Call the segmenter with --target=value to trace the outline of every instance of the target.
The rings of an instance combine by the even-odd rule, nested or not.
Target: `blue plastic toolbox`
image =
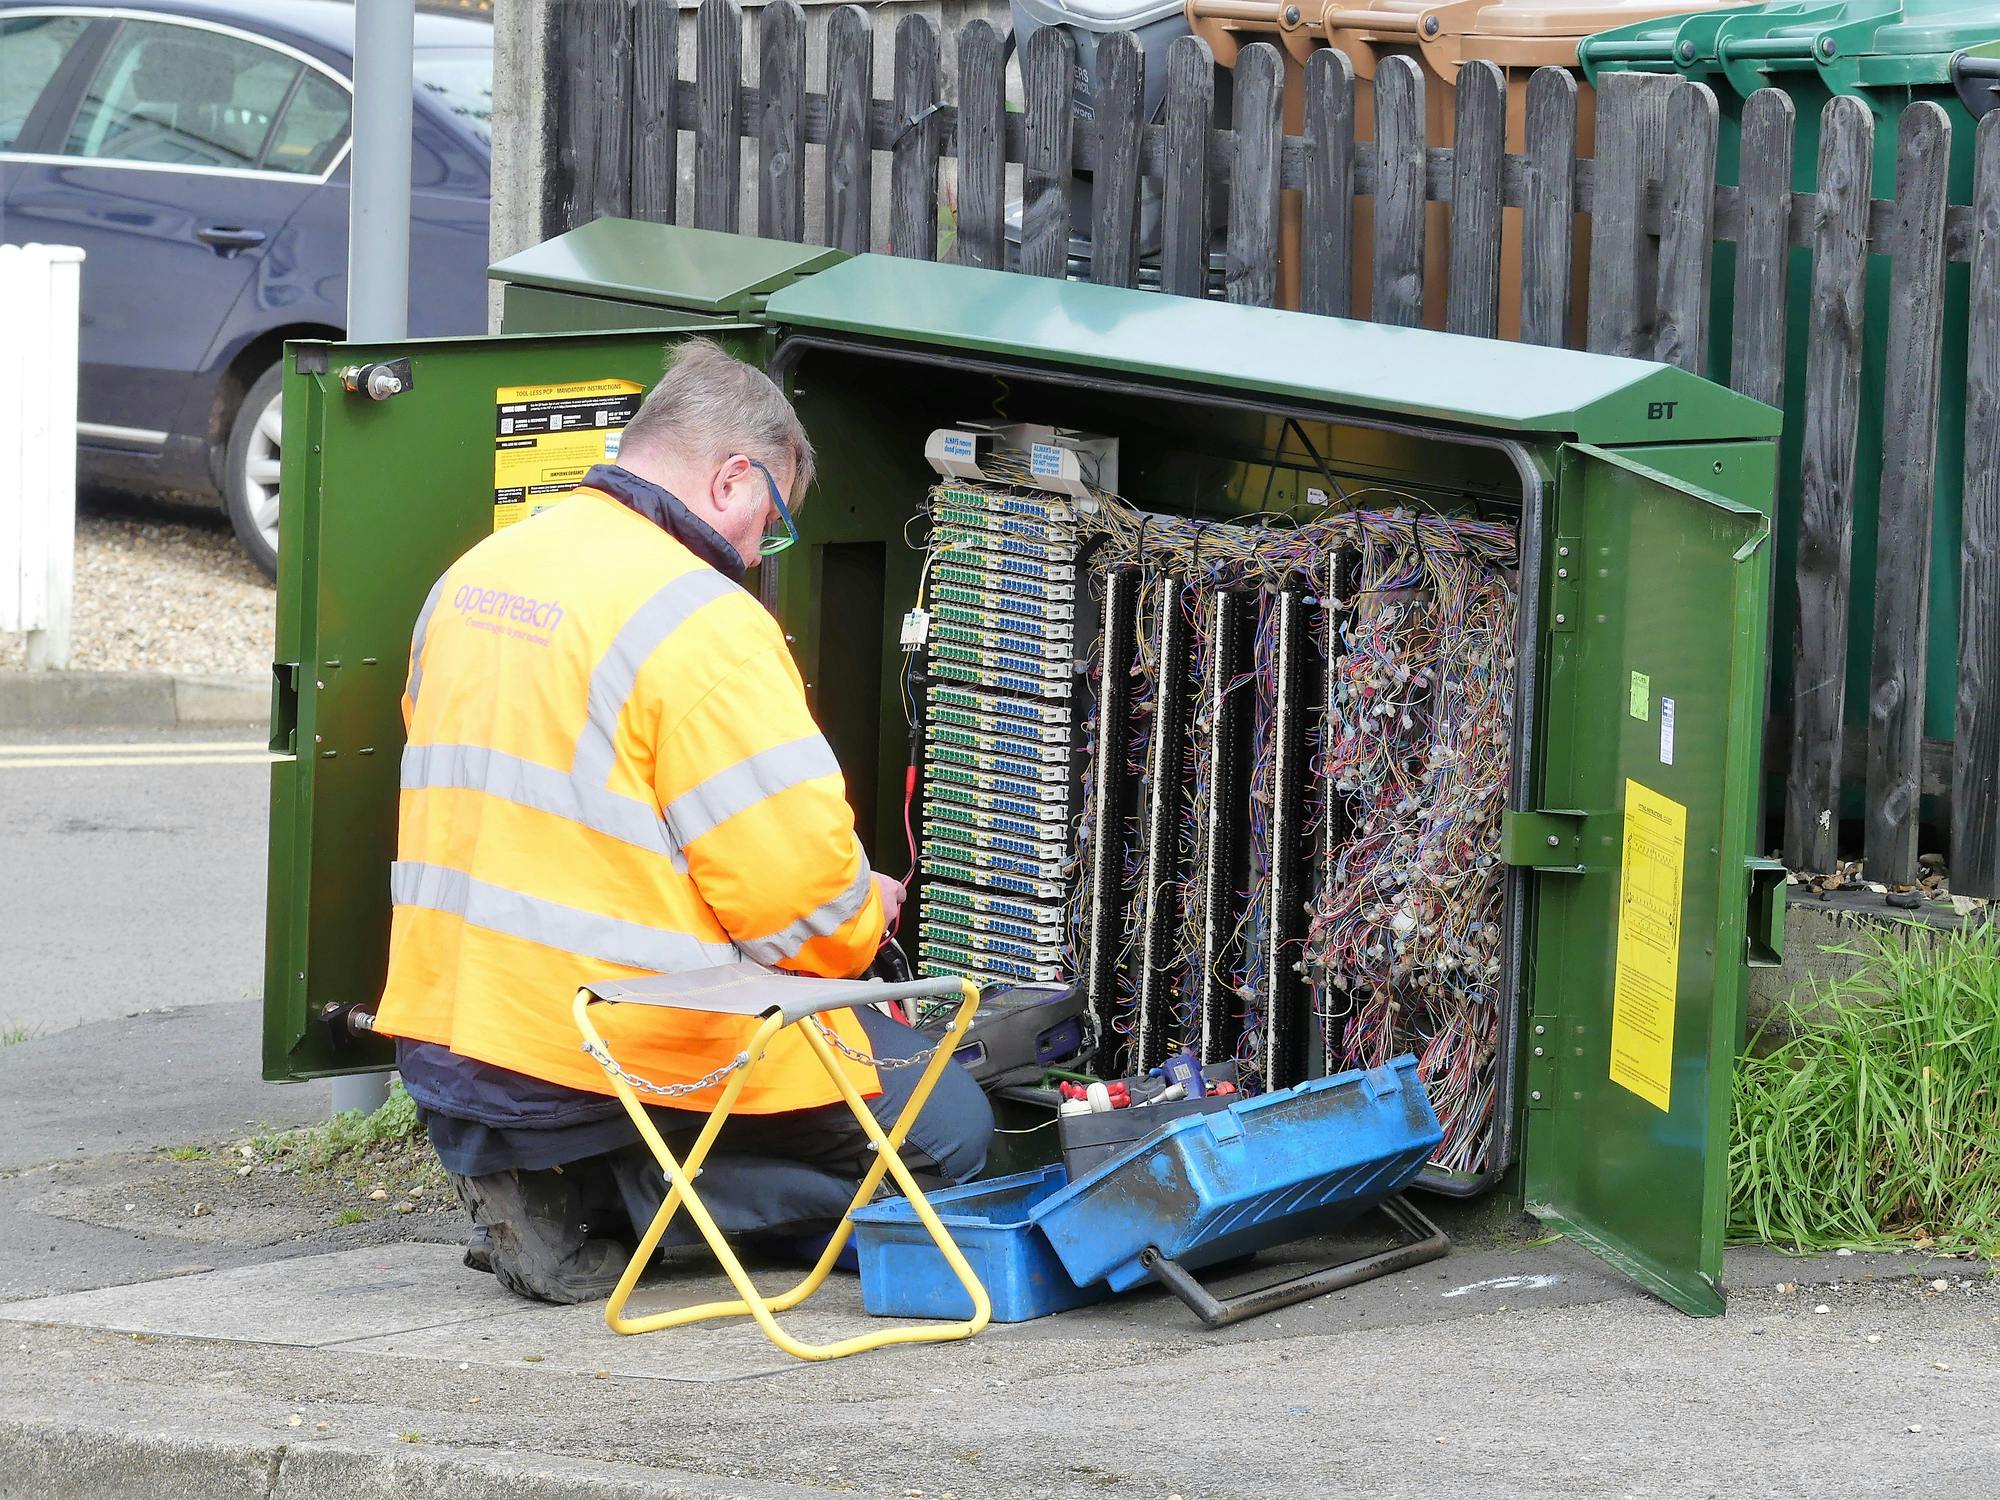
[[[1079,1287],[1069,1276],[1031,1216],[1036,1207],[1067,1185],[1061,1166],[931,1192],[927,1198],[988,1292],[994,1321],[1019,1322],[1095,1302],[1109,1295],[1108,1286]],[[904,1197],[873,1202],[853,1214],[864,1308],[870,1315],[959,1319],[971,1316],[970,1300]]]
[[[1416,1178],[1443,1136],[1411,1057],[1375,1069],[1350,1072],[1242,1100],[1219,1112],[1169,1120],[1160,1131],[1071,1184],[1059,1166],[942,1192],[930,1199],[987,1287],[997,1320],[1018,1321],[1073,1307],[1156,1276],[1213,1327],[1433,1258],[1449,1247],[1440,1232],[1394,1196]],[[880,1315],[964,1317],[967,1299],[904,1199],[875,1203],[855,1214],[865,1307]],[[1404,1241],[1394,1248],[1321,1269],[1221,1302],[1191,1277],[1190,1271],[1334,1228],[1378,1206],[1386,1211]]]
[[[1123,1291],[1149,1276],[1141,1255],[1149,1248],[1191,1270],[1337,1227],[1410,1185],[1443,1137],[1440,1125],[1416,1075],[1416,1061],[1407,1055],[1377,1069],[1349,1072],[1243,1100],[1224,1111],[1174,1120],[1161,1132],[1037,1205],[1033,1215],[1069,1273],[1081,1285],[1103,1280]]]

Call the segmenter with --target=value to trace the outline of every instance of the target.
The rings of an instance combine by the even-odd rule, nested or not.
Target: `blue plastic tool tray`
[[[1149,1276],[1141,1257],[1149,1248],[1191,1270],[1334,1228],[1387,1200],[1415,1179],[1443,1137],[1437,1118],[1417,1078],[1415,1059],[1405,1055],[1378,1069],[1349,1072],[1243,1100],[1224,1111],[1172,1120],[1163,1131],[1038,1204],[1031,1214],[1074,1281],[1082,1286],[1102,1280],[1121,1292]]]
[[[1099,1301],[1109,1295],[1108,1286],[1080,1287],[1070,1278],[1031,1216],[1036,1207],[1067,1185],[1061,1166],[1051,1167],[930,1193],[927,1198],[989,1294],[994,1321],[1019,1322]],[[971,1316],[971,1301],[904,1197],[873,1202],[853,1214],[864,1309],[875,1316],[961,1319]]]
[[[1158,1275],[1212,1327],[1441,1254],[1446,1242],[1414,1210],[1388,1201],[1419,1174],[1443,1135],[1408,1056],[1377,1069],[1351,1072],[1240,1101],[1223,1111],[1171,1120],[1160,1131],[1071,1184],[1058,1166],[932,1194],[930,1201],[988,1290],[998,1321],[1019,1321],[1078,1306]],[[891,1198],[854,1214],[865,1308],[875,1316],[967,1317],[970,1303],[906,1200]],[[1222,1304],[1207,1296],[1185,1272],[1334,1228],[1380,1205],[1414,1243]]]

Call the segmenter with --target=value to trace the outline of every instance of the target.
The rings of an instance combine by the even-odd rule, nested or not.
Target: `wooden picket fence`
[[[1596,94],[1595,160],[1577,158],[1577,84],[1566,70],[1542,68],[1528,84],[1524,150],[1504,150],[1505,80],[1490,63],[1468,63],[1457,81],[1454,147],[1428,144],[1422,71],[1406,57],[1384,58],[1372,83],[1373,141],[1355,136],[1362,85],[1341,52],[1320,50],[1305,67],[1303,133],[1283,132],[1283,61],[1270,44],[1245,45],[1234,64],[1230,125],[1216,125],[1211,51],[1193,36],[1172,44],[1163,124],[1141,123],[1143,52],[1129,35],[1100,41],[1094,111],[1074,108],[1074,43],[1060,30],[1036,31],[1019,61],[1021,109],[1008,108],[1005,35],[981,20],[956,33],[956,87],[945,88],[937,26],[918,13],[897,24],[888,97],[877,97],[870,15],[846,5],[826,25],[825,91],[808,92],[805,16],[794,0],[773,0],[756,11],[757,87],[744,84],[744,15],[735,0],[702,0],[686,79],[674,0],[571,0],[549,45],[560,58],[541,228],[548,234],[608,214],[801,240],[812,195],[829,246],[926,258],[938,255],[941,181],[951,183],[955,260],[1051,277],[1071,274],[1071,176],[1094,174],[1087,276],[1105,284],[1138,283],[1141,182],[1165,198],[1157,282],[1167,294],[1210,295],[1212,235],[1226,246],[1221,293],[1233,302],[1271,306],[1279,289],[1281,193],[1300,194],[1298,301],[1308,313],[1351,315],[1357,225],[1373,235],[1366,316],[1402,326],[1425,321],[1427,204],[1449,204],[1447,329],[1494,337],[1503,295],[1518,297],[1520,338],[1707,369],[1714,245],[1735,244],[1731,385],[1783,406],[1790,249],[1812,249],[1810,353],[1803,430],[1791,701],[1772,703],[1767,765],[1785,776],[1784,853],[1795,869],[1831,870],[1839,855],[1841,785],[1866,786],[1862,855],[1869,878],[1902,885],[1917,879],[1922,798],[1944,807],[1954,891],[2000,895],[2000,111],[1979,127],[1973,203],[1947,205],[1949,120],[1935,104],[1915,103],[1901,115],[1895,200],[1870,199],[1874,119],[1857,99],[1835,98],[1824,112],[1816,193],[1793,192],[1794,105],[1780,90],[1759,91],[1742,111],[1742,184],[1717,185],[1718,104],[1707,87],[1663,76],[1607,75]],[[1931,743],[1921,735],[1946,262],[1972,261],[1955,738]],[[1866,731],[1843,730],[1858,417],[1865,401],[1884,402],[1872,666]],[[1871,254],[1891,262],[1891,317],[1881,390],[1862,389],[1865,281]],[[1503,209],[1521,209],[1519,288],[1501,288]],[[1017,260],[1004,242],[1009,173],[1017,168],[1024,205]],[[692,138],[692,204],[678,203],[683,131]],[[880,156],[890,176],[886,227],[872,222]],[[1573,266],[1575,215],[1589,216],[1589,265]],[[744,155],[755,157],[754,222],[742,214]],[[1584,327],[1574,327],[1573,277],[1588,286]]]

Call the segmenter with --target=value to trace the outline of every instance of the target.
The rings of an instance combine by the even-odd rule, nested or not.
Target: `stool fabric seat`
[[[958,998],[962,982],[954,977],[918,979],[894,984],[794,976],[747,961],[668,974],[605,981],[585,986],[585,992],[601,1002],[639,1004],[675,1009],[751,1017],[781,1012],[788,1024],[833,1009],[893,1000]]]

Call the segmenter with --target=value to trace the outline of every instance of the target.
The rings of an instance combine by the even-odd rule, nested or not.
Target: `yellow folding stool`
[[[683,973],[593,984],[578,992],[573,1011],[587,1051],[599,1064],[665,1174],[669,1192],[607,1302],[605,1321],[618,1334],[635,1334],[731,1316],[752,1316],[775,1346],[803,1360],[825,1360],[899,1343],[941,1342],[970,1337],[988,1325],[990,1298],[900,1158],[900,1146],[970,1024],[978,1004],[977,988],[967,980],[944,978],[889,984],[803,978],[780,974],[748,962]],[[692,1185],[716,1138],[773,1037],[788,1025],[797,1026],[868,1137],[874,1159],[819,1260],[800,1282],[773,1298],[760,1294]],[[803,1304],[825,1281],[852,1231],[852,1213],[872,1199],[886,1172],[894,1178],[972,1301],[972,1317],[965,1321],[884,1327],[823,1345],[800,1342],[784,1330],[773,1316]],[[835,1046],[851,1051],[819,1017],[829,1010],[889,1000],[955,998],[961,1002],[936,1047],[905,1065],[928,1061],[908,1102],[886,1134],[833,1054]],[[588,1015],[591,1004],[632,1004],[758,1019],[758,1026],[745,1050],[716,1073],[690,1084],[656,1084],[627,1073],[618,1065]],[[625,1317],[624,1307],[674,1215],[685,1207],[740,1296],[735,1300],[711,1302],[638,1317]],[[718,1084],[723,1091],[683,1163],[675,1159],[639,1096],[640,1088],[663,1098]]]

